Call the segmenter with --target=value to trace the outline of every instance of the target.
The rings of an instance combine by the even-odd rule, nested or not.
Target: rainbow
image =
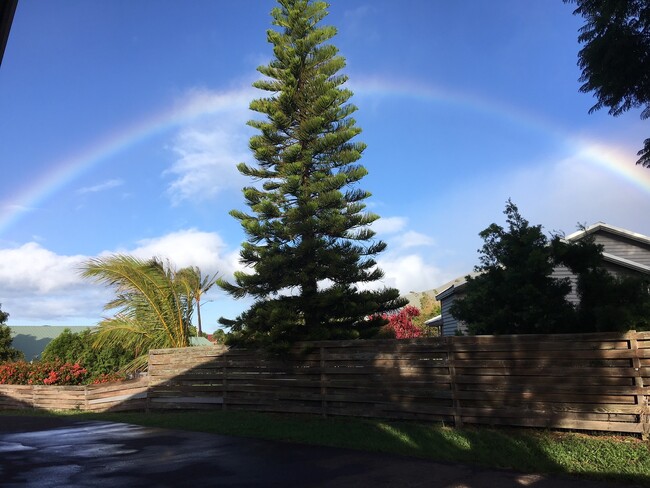
[[[245,109],[253,96],[252,89],[217,94],[206,91],[193,91],[184,99],[170,108],[142,119],[101,138],[79,152],[48,165],[52,168],[25,187],[16,191],[0,204],[0,235],[23,216],[36,208],[50,197],[99,164],[155,135],[184,125],[203,116],[230,110]]]
[[[259,95],[252,88],[219,93],[205,91],[195,91],[171,108],[159,112],[118,130],[96,141],[80,152],[50,164],[51,170],[5,199],[0,208],[0,235],[23,216],[97,165],[153,136],[184,125],[203,116],[231,110],[241,110],[246,108],[250,100]],[[634,165],[635,157],[632,153],[577,136],[569,136],[547,120],[502,103],[498,103],[466,93],[412,81],[377,79],[362,79],[349,85],[356,97],[369,98],[403,97],[420,100],[425,103],[443,103],[500,118],[514,124],[524,125],[567,145],[574,158],[587,161],[612,173],[646,192],[650,192],[650,171]]]
[[[559,128],[556,124],[541,117],[521,110],[508,104],[479,97],[469,93],[456,91],[451,89],[416,82],[408,80],[390,81],[383,79],[366,79],[357,84],[351,83],[351,88],[356,95],[378,97],[396,96],[420,100],[425,103],[443,103],[477,113],[482,113],[515,125],[524,126],[531,130],[552,138],[565,146],[571,160],[585,162],[604,169],[644,192],[650,193],[650,170],[638,166],[634,164],[637,159],[636,151],[610,145],[581,136],[571,134],[565,129]]]

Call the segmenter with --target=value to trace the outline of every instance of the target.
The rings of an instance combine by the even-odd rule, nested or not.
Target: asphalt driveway
[[[128,424],[43,417],[2,417],[0,421],[0,486],[4,488],[28,487],[192,487],[397,487],[472,488],[514,487],[551,488],[611,488],[619,485],[485,469],[455,464],[448,464],[391,455],[332,448],[310,446],[137,426]]]

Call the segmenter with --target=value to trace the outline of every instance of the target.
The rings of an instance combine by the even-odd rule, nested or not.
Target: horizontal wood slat
[[[397,341],[376,340],[360,341],[319,341],[296,344],[285,358],[240,349],[209,351],[209,357],[195,347],[191,357],[182,350],[151,351],[149,368],[151,408],[168,408],[176,394],[188,408],[193,408],[193,398],[207,398],[211,395],[223,402],[213,405],[218,408],[410,419],[455,421],[465,423],[565,428],[643,433],[642,419],[647,419],[649,388],[639,386],[638,375],[650,376],[650,333],[623,333],[455,337],[416,339]],[[630,347],[631,340],[636,340],[636,350]]]
[[[150,351],[148,377],[124,383],[78,387],[15,386],[0,385],[0,408],[28,408],[104,410],[151,409],[221,409],[320,414],[477,424],[522,426],[647,434],[649,430],[650,364],[650,332],[618,333],[421,338],[408,340],[321,341],[296,344],[288,355],[282,357],[249,350],[220,347],[199,347]]]

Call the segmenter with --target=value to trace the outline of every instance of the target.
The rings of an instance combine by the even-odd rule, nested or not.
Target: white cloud
[[[64,321],[68,324],[87,323],[89,317],[98,317],[107,297],[105,290],[90,286],[79,275],[79,268],[87,256],[80,255],[66,256],[57,254],[34,242],[30,242],[19,247],[7,249],[0,249],[0,295],[2,303],[2,309],[10,314],[9,324],[28,324],[32,323],[55,324]]]
[[[402,231],[406,227],[408,223],[408,219],[404,217],[382,217],[371,224],[372,230],[379,234],[391,234],[396,233]]]
[[[81,278],[79,272],[82,263],[93,256],[77,255],[70,256],[58,254],[33,241],[18,247],[0,250],[0,299],[3,311],[10,313],[10,325],[48,324],[57,325],[91,325],[98,322],[104,314],[103,307],[112,295],[112,291],[101,285],[93,284]],[[198,266],[204,274],[218,273],[227,279],[231,278],[233,272],[241,268],[238,251],[229,248],[218,234],[194,229],[187,229],[152,238],[141,240],[126,248],[104,251],[97,256],[103,257],[116,253],[127,253],[143,259],[158,257],[169,259],[176,267]],[[374,288],[385,286],[396,287],[403,293],[430,289],[447,280],[448,276],[421,254],[411,253],[403,254],[403,247],[379,256],[378,264],[385,273],[384,279],[379,283],[370,284]],[[206,306],[204,317],[208,330],[216,326],[216,318],[222,315],[233,317],[242,311],[251,301],[234,301],[226,298],[225,294],[215,287],[206,298],[215,302]]]
[[[77,193],[83,194],[88,193],[94,193],[99,192],[118,187],[124,184],[123,180],[119,179],[112,179],[93,186],[87,187],[83,187],[77,190]]]
[[[199,113],[200,115],[192,118],[176,136],[170,148],[178,159],[162,174],[173,178],[166,190],[174,206],[185,200],[198,201],[212,199],[227,189],[243,187],[244,180],[235,167],[238,163],[249,158],[248,141],[251,131],[245,123],[252,117],[248,105],[255,95],[249,88],[225,93],[202,91],[194,92],[185,102],[180,112]]]
[[[424,291],[435,287],[447,279],[448,273],[443,272],[428,259],[417,253],[413,252],[413,248],[434,246],[435,241],[432,237],[408,228],[409,219],[402,216],[394,216],[380,218],[371,224],[371,228],[377,233],[379,237],[388,243],[387,251],[376,257],[379,268],[383,270],[385,274],[384,279],[379,283],[373,283],[361,286],[364,288],[376,289],[384,286],[395,287],[403,294],[413,291]]]
[[[238,251],[228,251],[227,246],[218,234],[190,229],[175,232],[159,237],[139,241],[136,247],[124,252],[143,259],[148,259],[152,257],[161,257],[169,260],[178,268],[189,266],[198,266],[204,274],[212,274],[217,272],[226,278],[232,275],[235,270],[240,269]]]
[[[65,290],[79,284],[80,280],[76,271],[86,257],[78,255],[74,256],[60,256],[32,241],[17,248],[0,250],[0,281],[4,296],[7,290],[29,290],[33,293],[44,294],[57,290]]]
[[[443,269],[453,269],[462,274],[470,271],[478,262],[477,250],[484,244],[477,234],[492,223],[505,224],[504,208],[507,199],[511,198],[524,218],[534,225],[541,224],[545,232],[562,231],[568,234],[575,231],[578,223],[590,224],[601,221],[650,236],[650,222],[646,217],[650,212],[649,187],[647,169],[634,166],[634,151],[628,151],[630,157],[623,157],[608,166],[598,163],[592,156],[584,157],[580,146],[554,160],[538,161],[525,161],[507,171],[495,172],[491,177],[481,174],[479,178],[465,178],[456,185],[447,185],[438,198],[444,205],[444,212],[436,215],[425,212],[413,217],[423,226],[436,229],[436,263]]]
[[[622,176],[617,168],[609,169],[578,155],[571,156],[550,164],[533,167],[515,172],[504,183],[504,187],[509,188],[513,201],[518,205],[523,216],[532,223],[542,223],[547,231],[560,230],[570,233],[574,231],[578,223],[590,224],[600,221],[646,234],[650,231],[650,225],[645,217],[650,210],[650,199],[648,199],[648,188],[643,188],[631,182],[630,177]],[[644,168],[634,168],[634,159],[630,158],[626,172],[639,173],[637,182],[647,181],[647,175],[643,174]]]
[[[30,242],[19,247],[0,249],[0,301],[3,310],[10,314],[9,325],[49,324],[76,325],[91,325],[99,321],[103,315],[103,307],[112,295],[112,291],[101,285],[92,284],[80,276],[79,271],[82,263],[93,256],[78,255],[68,256],[55,253],[34,242]],[[228,279],[239,266],[237,251],[228,250],[219,234],[190,229],[140,241],[133,248],[101,252],[99,256],[104,257],[114,253],[126,253],[145,259],[156,256],[169,259],[176,267],[198,266],[204,274],[218,273]],[[221,293],[214,287],[209,296],[208,301]]]
[[[378,265],[385,273],[384,279],[382,280],[384,285],[397,288],[402,295],[412,291],[419,292],[431,289],[450,279],[450,275],[442,271],[418,254],[408,254],[404,255],[394,254],[378,258]]]
[[[371,224],[371,229],[377,233],[381,239],[385,239],[382,235],[390,239],[390,246],[396,246],[399,248],[407,248],[423,246],[430,246],[435,244],[435,240],[431,237],[416,231],[407,229],[408,225],[408,218],[399,216],[380,218]]]
[[[431,246],[435,244],[435,240],[431,237],[421,233],[414,231],[407,231],[402,236],[398,238],[399,246],[404,249],[408,248],[426,246]]]

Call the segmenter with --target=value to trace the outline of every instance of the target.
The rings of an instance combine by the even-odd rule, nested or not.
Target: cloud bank
[[[190,229],[140,241],[132,248],[103,251],[96,256],[58,254],[33,241],[18,247],[0,250],[0,294],[3,311],[10,313],[9,325],[91,325],[101,320],[103,306],[111,296],[111,291],[81,278],[79,272],[84,262],[93,257],[104,257],[116,253],[125,253],[144,259],[159,257],[167,259],[177,267],[197,266],[206,274],[218,273],[228,279],[239,266],[236,251],[229,250],[218,234]],[[209,295],[218,295],[219,291],[215,289]]]
[[[189,122],[177,133],[170,147],[175,156],[175,161],[162,175],[171,178],[166,191],[173,205],[177,205],[184,201],[205,201],[216,197],[228,189],[240,189],[245,181],[236,168],[238,163],[249,159],[248,140],[251,132],[246,123],[251,117],[248,105],[255,95],[249,88],[225,92],[198,91],[191,94],[184,104],[190,110],[204,110],[202,114]]]

